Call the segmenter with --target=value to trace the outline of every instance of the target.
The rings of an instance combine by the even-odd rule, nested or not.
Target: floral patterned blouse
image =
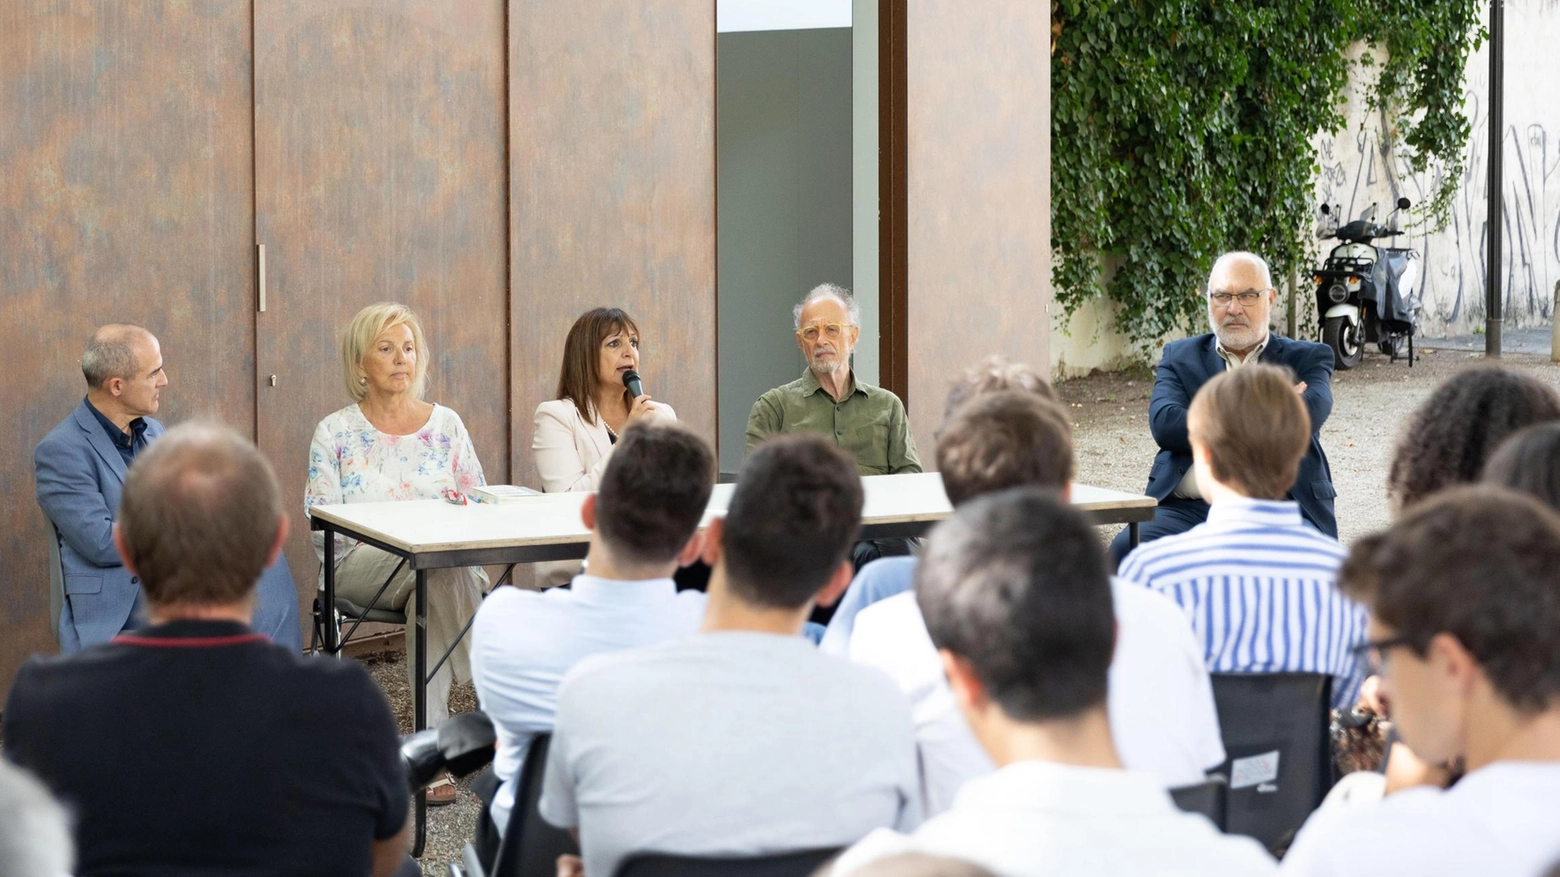
[[[305,496],[305,506],[377,501],[438,499],[445,487],[464,492],[485,483],[480,463],[464,425],[455,411],[436,404],[427,423],[414,434],[401,436],[382,433],[369,422],[355,403],[325,417],[318,426],[311,442]],[[337,534],[334,560],[338,565],[359,543]],[[323,564],[323,533],[316,531],[312,536],[317,555]]]

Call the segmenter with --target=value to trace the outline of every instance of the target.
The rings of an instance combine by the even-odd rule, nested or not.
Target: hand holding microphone
[[[649,396],[644,394],[643,390],[642,381],[637,371],[631,369],[623,374],[623,384],[633,398],[628,417],[630,423],[642,418],[654,416],[656,407]]]

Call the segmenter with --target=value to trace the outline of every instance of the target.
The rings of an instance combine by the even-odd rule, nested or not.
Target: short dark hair
[[[1075,464],[1071,423],[1058,403],[1036,394],[1011,389],[982,394],[962,407],[942,428],[935,450],[937,465],[949,500],[956,506],[977,495],[1020,486],[1062,488],[1073,477]]]
[[[1560,397],[1549,387],[1531,376],[1494,366],[1476,366],[1459,373],[1442,383],[1416,410],[1395,450],[1388,477],[1388,493],[1398,507],[1405,509],[1444,487],[1478,481],[1489,455],[1507,437],[1523,427],[1560,419]]]
[[[724,521],[723,552],[729,584],[739,598],[756,606],[795,609],[813,600],[848,554],[860,528],[864,494],[856,464],[822,437],[805,432],[777,436],[760,444],[744,463]]]
[[[696,530],[709,501],[715,479],[715,457],[706,443],[692,432],[671,422],[634,423],[619,439],[597,489],[597,526],[604,540],[621,560],[637,564],[663,564],[673,561]]]
[[[1060,404],[1060,398],[1049,379],[1027,364],[1015,362],[1000,354],[994,354],[965,370],[961,378],[953,383],[945,399],[944,420],[948,420],[966,403],[986,393],[1008,390],[1024,391]]]
[[[268,561],[284,512],[280,491],[270,465],[250,441],[229,428],[214,423],[192,422],[174,427],[138,457],[125,478],[117,522],[131,563],[136,569],[148,601],[158,605],[229,605],[248,599]]]
[[[1388,530],[1357,542],[1340,571],[1339,587],[1345,594],[1367,606],[1375,618],[1407,639],[1420,656],[1437,633],[1451,633],[1475,658],[1499,695],[1520,711],[1537,712],[1555,705],[1560,695],[1560,551],[1560,516],[1529,496],[1493,484],[1450,487],[1412,508]]]
[[[1560,422],[1527,427],[1510,436],[1498,447],[1485,466],[1482,482],[1503,485],[1538,498],[1552,509],[1560,511]]]
[[[1100,542],[1083,515],[1061,501],[1056,492],[1026,486],[972,499],[934,529],[916,572],[915,593],[934,645],[967,660],[992,699],[1014,720],[1028,722],[1071,717],[1104,702],[1115,637],[1115,622],[1109,576]]]
[[[1295,388],[1295,375],[1284,367],[1255,363],[1216,375],[1199,389],[1189,408],[1188,425],[1191,440],[1206,446],[1213,477],[1258,499],[1283,499],[1294,485],[1312,433],[1309,413]]]

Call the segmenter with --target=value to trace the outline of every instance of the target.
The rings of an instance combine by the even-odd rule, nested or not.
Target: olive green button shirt
[[[768,391],[759,398],[751,410],[746,429],[746,452],[751,453],[757,444],[773,434],[808,430],[833,438],[835,445],[853,456],[862,475],[917,473],[922,470],[903,404],[892,392],[858,381],[853,374],[850,392],[839,403],[823,388],[811,369],[806,369],[800,379]]]

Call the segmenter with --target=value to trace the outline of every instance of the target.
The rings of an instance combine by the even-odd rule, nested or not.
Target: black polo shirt
[[[77,815],[78,875],[368,875],[371,870],[371,841],[395,836],[407,820],[409,797],[394,718],[383,695],[359,664],[296,655],[236,622],[179,621],[125,635],[73,655],[31,658],[16,676],[3,716],[4,756],[36,773]]]

